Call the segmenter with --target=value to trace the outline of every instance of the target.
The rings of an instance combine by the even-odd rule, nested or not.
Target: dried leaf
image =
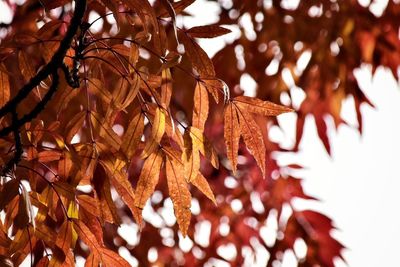
[[[215,197],[212,191],[208,182],[204,176],[199,172],[196,178],[191,181],[192,184],[197,188],[208,198],[216,205],[217,205]]]
[[[121,149],[129,159],[133,156],[137,148],[143,134],[144,126],[144,116],[142,112],[138,112],[130,122],[126,131],[123,137],[122,142]]]
[[[227,34],[231,32],[231,30],[222,27],[217,25],[208,25],[206,26],[201,26],[193,27],[187,30],[186,33],[190,34],[190,36],[198,38],[212,38],[220,36]]]
[[[224,136],[227,153],[227,156],[231,163],[232,170],[235,174],[237,167],[237,159],[239,146],[240,134],[240,128],[239,119],[236,108],[232,102],[230,102],[225,106],[224,113]]]
[[[4,64],[1,64],[0,71],[0,107],[3,107],[10,99],[10,88],[9,77],[7,73],[1,70],[2,69],[4,68]]]
[[[263,101],[257,98],[254,98],[246,96],[238,96],[234,98],[234,101],[240,108],[252,113],[255,113],[259,115],[266,116],[275,116],[288,112],[293,112],[294,110],[290,108],[267,101]]]
[[[189,191],[185,180],[183,174],[183,166],[178,162],[166,156],[166,173],[168,185],[169,194],[173,203],[175,216],[176,216],[178,224],[183,236],[185,237],[190,223],[191,213],[190,209],[191,205],[191,196]]]
[[[135,195],[135,206],[141,209],[145,206],[146,202],[151,195],[154,191],[155,187],[158,182],[159,176],[162,160],[161,152],[157,151],[149,156],[145,161],[140,175],[138,181],[136,188]]]
[[[200,82],[199,81],[196,85],[194,95],[194,104],[193,109],[192,126],[193,126],[201,130],[201,131],[205,131],[204,130],[205,123],[207,119],[209,110],[209,105],[208,94],[206,88],[202,86]]]
[[[247,110],[237,108],[237,114],[238,114],[241,133],[244,141],[251,154],[253,155],[256,161],[262,172],[263,176],[265,176],[265,169],[266,151],[261,130],[250,114]]]

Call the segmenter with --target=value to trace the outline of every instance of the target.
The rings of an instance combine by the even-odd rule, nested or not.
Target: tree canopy
[[[222,261],[237,266],[263,261],[268,266],[278,266],[287,251],[294,251],[299,266],[334,266],[335,258],[341,258],[344,246],[331,235],[334,225],[330,218],[314,210],[296,210],[292,200],[317,201],[304,192],[300,178],[294,176],[292,171],[303,167],[293,164],[284,167],[277,162],[274,152],[289,153],[298,151],[306,117],[314,117],[320,139],[329,154],[328,124],[331,119],[336,127],[346,123],[340,115],[342,102],[349,97],[354,99],[359,131],[362,132],[361,104],[372,105],[359,87],[353,71],[366,63],[374,72],[379,65],[388,68],[397,80],[400,60],[399,26],[400,20],[400,5],[390,0],[382,14],[372,14],[370,5],[362,5],[356,0],[336,1],[321,0],[303,1],[291,5],[286,1],[214,1],[219,7],[219,21],[215,24],[186,27],[184,21],[192,15],[186,11],[196,0],[120,0],[28,0],[24,1],[5,1],[12,13],[11,22],[0,24],[0,163],[1,167],[0,194],[0,266],[18,266],[25,260],[33,266],[75,266],[77,259],[85,259],[85,266],[131,266],[135,262],[140,266],[201,266]],[[269,138],[269,129],[280,126],[276,116],[289,112],[296,113],[296,137],[291,148],[284,148]],[[231,29],[239,33],[210,59],[197,40],[232,34]],[[256,85],[255,97],[243,95],[246,85],[240,82],[244,75],[253,79]],[[138,230],[127,237],[126,228]],[[294,247],[304,245],[303,253]],[[220,252],[229,247],[229,255]]]

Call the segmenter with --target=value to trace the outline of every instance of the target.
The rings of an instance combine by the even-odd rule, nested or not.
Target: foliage
[[[360,105],[369,102],[358,86],[353,71],[362,64],[370,64],[374,70],[381,65],[388,66],[396,77],[400,58],[398,34],[400,7],[391,1],[382,16],[376,17],[355,1],[301,1],[296,8],[285,7],[283,1],[221,1],[220,23],[186,28],[176,26],[176,18],[191,16],[185,10],[194,0],[169,1],[109,0],[28,0],[19,5],[6,1],[14,12],[11,24],[2,24],[0,79],[0,148],[2,169],[0,207],[3,212],[0,222],[0,266],[19,266],[27,257],[34,266],[74,266],[77,255],[86,258],[85,266],[131,266],[118,252],[127,250],[141,266],[200,266],[222,259],[235,266],[257,261],[256,253],[261,247],[267,250],[268,267],[279,263],[286,252],[294,249],[295,243],[304,242],[307,248],[305,256],[296,254],[300,266],[333,266],[335,257],[341,257],[342,245],[332,237],[333,222],[325,215],[309,210],[295,210],[293,199],[315,200],[303,191],[300,179],[288,175],[297,165],[279,166],[272,153],[287,151],[269,139],[268,130],[279,124],[274,116],[297,110],[297,133],[293,151],[298,149],[306,116],[311,115],[315,118],[319,136],[329,153],[327,116],[331,117],[337,126],[344,122],[340,116],[342,100],[353,96],[361,132],[362,124]],[[232,28],[239,29],[240,36],[217,53],[211,60],[197,42],[198,38],[214,38],[228,34]],[[239,79],[246,73],[257,82],[257,98],[244,96]],[[140,230],[138,244],[128,241],[118,226],[132,224],[133,219]],[[291,95],[295,89],[305,93],[305,99],[298,106]],[[200,241],[202,225],[210,225],[207,243]],[[232,245],[237,255],[221,255],[220,248]],[[302,69],[297,62],[308,52],[312,59]],[[282,77],[283,72],[289,72],[296,86],[288,84]],[[253,35],[241,23],[245,18],[251,20]],[[178,244],[185,238],[193,243],[188,250]],[[278,66],[274,74],[265,70],[271,63]],[[273,240],[268,240],[263,233],[267,229],[274,234]],[[172,205],[177,224],[167,215]],[[157,249],[157,259],[148,259],[149,252]],[[278,106],[284,95],[292,101]],[[90,14],[97,14],[98,18],[89,22]],[[141,213],[153,210],[153,217]],[[200,206],[200,213],[193,207],[197,202]],[[93,27],[101,21],[100,29]]]

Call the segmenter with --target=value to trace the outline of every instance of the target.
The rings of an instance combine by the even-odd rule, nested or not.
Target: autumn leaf
[[[184,150],[181,158],[183,163],[184,171],[184,176],[188,182],[192,181],[197,175],[198,172],[200,168],[200,162],[199,145],[202,145],[200,140],[196,138],[192,138],[192,137],[190,133],[190,129],[184,133]]]
[[[204,131],[205,122],[206,122],[208,116],[209,108],[209,104],[208,95],[207,91],[203,85],[202,87],[199,81],[196,85],[194,93],[194,104],[193,109],[192,126],[193,126],[203,131]]]
[[[146,202],[153,192],[158,182],[160,170],[162,163],[162,159],[161,152],[157,151],[149,156],[145,161],[141,172],[138,181],[135,192],[135,206],[141,209],[145,206]]]
[[[227,156],[231,163],[232,170],[235,174],[237,167],[237,159],[239,146],[240,134],[239,116],[236,109],[235,105],[230,101],[224,108],[224,136],[227,153]]]
[[[194,179],[190,182],[197,188],[208,198],[216,205],[217,205],[215,197],[213,192],[210,187],[209,183],[208,183],[206,178],[199,172],[195,179]]]
[[[252,155],[253,155],[259,166],[262,172],[263,176],[265,176],[265,170],[266,150],[263,139],[262,133],[259,127],[251,115],[247,110],[243,109],[237,108],[237,114],[239,118],[240,129],[244,142]]]
[[[128,158],[132,158],[132,157],[136,150],[143,134],[144,126],[144,116],[142,112],[138,112],[129,123],[128,127],[122,139],[121,149],[125,154]]]
[[[280,105],[267,101],[263,101],[257,98],[254,98],[246,96],[238,96],[234,98],[234,101],[240,108],[249,112],[264,116],[276,116],[282,114],[282,113],[293,112],[293,109]]]
[[[166,166],[166,173],[168,185],[169,194],[173,203],[175,216],[176,216],[179,226],[183,236],[185,237],[190,223],[191,213],[190,209],[191,205],[191,196],[184,178],[182,165],[178,162],[172,159],[167,156],[165,164]]]
[[[2,107],[9,101],[10,97],[10,87],[8,74],[2,70],[4,67],[4,65],[2,63],[0,70],[0,107]]]
[[[198,38],[212,38],[220,36],[227,34],[231,32],[231,30],[222,27],[217,25],[208,25],[206,26],[201,26],[193,27],[187,30],[186,33],[190,34],[190,36]]]

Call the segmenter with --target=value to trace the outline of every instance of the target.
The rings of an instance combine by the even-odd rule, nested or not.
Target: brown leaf
[[[61,156],[61,152],[54,150],[45,150],[47,151],[42,151],[38,153],[38,159],[39,161],[44,163],[46,162],[57,161],[59,160]]]
[[[118,254],[106,248],[103,247],[99,249],[99,253],[100,253],[103,265],[103,266],[108,267],[131,267],[131,265],[123,258]]]
[[[205,122],[206,122],[208,115],[209,109],[209,105],[208,94],[206,88],[202,86],[200,82],[197,82],[196,85],[194,93],[194,104],[193,109],[192,126],[196,127],[202,131],[204,131]]]
[[[161,86],[161,104],[165,110],[166,109],[169,107],[172,93],[172,80],[171,73],[169,68],[165,68],[167,69],[163,69],[161,75],[162,79]]]
[[[256,161],[262,172],[263,176],[265,176],[265,167],[266,153],[262,133],[259,127],[251,115],[247,110],[243,109],[237,108],[237,112],[239,119],[241,134],[246,145],[250,152],[254,157]]]
[[[190,182],[197,188],[208,198],[216,205],[217,205],[215,197],[212,191],[208,182],[204,176],[199,172],[198,173],[197,177],[193,180]]]
[[[280,105],[267,101],[263,101],[257,98],[254,98],[246,96],[238,96],[234,98],[234,101],[240,108],[249,112],[264,116],[275,116],[288,112],[293,112],[294,110],[290,108]]]
[[[3,210],[10,202],[14,197],[18,195],[19,184],[19,180],[17,179],[12,179],[5,183],[4,185],[1,192],[0,197],[0,210]]]
[[[144,116],[142,112],[138,112],[134,117],[135,118],[131,119],[127,129],[123,137],[121,146],[121,150],[124,152],[128,159],[132,158],[137,148],[143,134],[144,126]]]
[[[141,209],[145,206],[146,202],[151,195],[154,191],[156,184],[158,183],[160,170],[162,162],[161,151],[156,152],[151,154],[145,161],[140,175],[138,181],[136,188],[135,195],[135,206]]]
[[[200,38],[212,38],[220,36],[227,34],[231,32],[231,30],[222,27],[217,25],[208,25],[206,26],[202,26],[192,27],[185,32],[189,34],[193,37]]]
[[[192,144],[194,144],[196,150],[197,150],[210,161],[210,162],[217,170],[219,167],[219,162],[218,155],[213,146],[213,145],[199,128],[191,127],[189,129],[190,135],[192,142]]]
[[[7,73],[1,70],[3,67],[4,69],[4,64],[1,64],[0,71],[0,107],[2,107],[9,101],[10,97],[10,88],[9,77]]]
[[[88,79],[88,89],[91,94],[95,95],[101,99],[102,99],[105,104],[110,104],[113,97],[111,93],[105,87],[105,86],[101,80],[94,78],[90,78],[92,79]]]
[[[67,134],[65,138],[66,142],[70,144],[73,138],[79,131],[82,127],[84,123],[86,116],[87,112],[83,110],[75,115],[68,123],[66,127],[67,130],[68,128]]]
[[[145,158],[156,150],[165,132],[166,124],[166,115],[164,111],[161,108],[157,107],[155,111],[154,120],[153,118],[152,126],[152,130],[150,138],[146,141],[146,145],[142,153],[142,157]]]
[[[195,40],[186,34],[185,33],[180,35],[181,37],[180,39],[183,43],[185,48],[185,52],[188,57],[190,60],[194,69],[202,76],[215,77],[215,72],[214,67],[212,62],[204,50],[197,44]]]
[[[98,242],[95,236],[85,224],[81,221],[77,219],[74,219],[73,222],[74,229],[77,233],[80,239],[89,247],[92,252],[93,253],[98,255],[99,254],[99,250],[101,246]]]
[[[80,207],[85,209],[86,211],[90,213],[94,216],[99,217],[100,215],[100,206],[98,200],[98,199],[91,197],[87,195],[78,195],[77,198],[78,202]]]
[[[171,3],[174,9],[176,14],[178,14],[180,13],[194,2],[196,0],[182,0],[180,1]],[[166,10],[164,11],[162,11],[159,16],[163,18],[170,16],[169,12]]]
[[[237,160],[239,145],[240,135],[240,131],[239,120],[236,108],[232,102],[230,102],[225,106],[224,113],[224,136],[227,153],[227,156],[231,163],[232,170],[235,174],[237,167]]]
[[[166,156],[166,172],[169,194],[173,203],[175,216],[176,216],[178,224],[183,236],[185,237],[190,223],[191,213],[190,209],[191,205],[191,196],[184,178],[182,165],[178,162]]]
[[[111,126],[101,117],[99,113],[92,111],[91,112],[91,120],[94,126],[95,124],[97,128],[101,128],[100,129],[99,135],[107,141],[107,144],[118,150],[121,144],[121,140],[119,136],[113,131]]]
[[[184,168],[184,176],[188,182],[192,181],[196,177],[198,172],[199,172],[200,166],[200,161],[199,146],[202,145],[201,140],[200,141],[196,138],[191,139],[193,138],[192,137],[190,133],[190,129],[185,132],[184,139],[184,146],[185,144],[184,150],[182,154],[182,160]]]
[[[109,175],[112,177],[111,181],[115,189],[122,198],[123,200],[130,210],[136,222],[137,222],[140,226],[142,221],[141,214],[140,210],[135,206],[135,194],[131,184],[128,179],[127,175],[125,175],[120,171],[115,171]]]

